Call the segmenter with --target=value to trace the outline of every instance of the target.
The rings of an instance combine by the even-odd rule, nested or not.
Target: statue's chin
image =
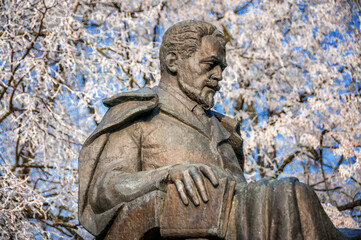
[[[212,89],[203,89],[201,98],[200,99],[201,104],[203,109],[207,110],[211,109],[214,105],[214,97],[215,91]]]
[[[200,90],[189,85],[180,79],[179,82],[180,89],[191,99],[199,104],[203,109],[208,110],[213,107],[214,103],[214,97],[216,90],[213,89],[206,86],[204,88]]]

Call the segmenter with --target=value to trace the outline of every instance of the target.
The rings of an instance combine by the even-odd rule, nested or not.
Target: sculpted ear
[[[177,55],[175,53],[171,52],[167,54],[165,60],[167,68],[171,73],[176,74],[177,72],[177,67],[178,69],[177,62]]]

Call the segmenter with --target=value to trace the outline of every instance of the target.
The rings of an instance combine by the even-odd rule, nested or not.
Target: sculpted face
[[[180,89],[190,98],[200,104],[205,109],[210,109],[214,104],[214,95],[219,89],[219,83],[222,79],[222,73],[226,66],[225,50],[215,37],[211,36],[204,36],[198,49],[191,57],[178,59],[178,67],[177,76]]]

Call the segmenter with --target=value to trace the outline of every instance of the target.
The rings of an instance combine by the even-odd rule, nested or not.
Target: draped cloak
[[[86,229],[99,238],[113,239],[141,239],[149,230],[160,228],[159,217],[167,187],[169,170],[174,164],[193,163],[203,163],[225,170],[237,184],[233,195],[227,232],[224,239],[345,239],[343,235],[335,228],[325,213],[315,193],[307,186],[292,178],[278,180],[266,179],[253,183],[247,183],[243,175],[243,141],[241,137],[239,124],[234,120],[211,110],[208,116],[212,131],[207,132],[190,108],[175,94],[166,87],[156,87],[152,89],[146,87],[135,92],[122,93],[103,101],[109,109],[96,129],[89,137],[84,144],[79,157],[79,220]],[[112,238],[108,237],[115,232]]]

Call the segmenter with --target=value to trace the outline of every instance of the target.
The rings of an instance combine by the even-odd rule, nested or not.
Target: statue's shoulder
[[[135,91],[127,92],[123,92],[113,96],[109,98],[104,99],[103,102],[104,105],[109,108],[123,103],[127,103],[132,102],[130,103],[141,102],[146,103],[150,101],[155,101],[153,100],[158,99],[157,93],[151,88],[146,87]]]
[[[240,136],[240,125],[238,121],[232,118],[218,112],[211,110],[213,115],[217,118],[226,129],[228,131],[231,133],[235,134],[239,134]]]
[[[120,93],[112,97],[104,99],[103,102],[104,105],[109,108],[108,110],[97,127],[84,143],[84,146],[89,144],[102,134],[118,129],[130,122],[136,120],[136,118],[143,114],[152,110],[157,107],[159,99],[157,93],[153,89],[149,88],[143,88],[136,91]]]

